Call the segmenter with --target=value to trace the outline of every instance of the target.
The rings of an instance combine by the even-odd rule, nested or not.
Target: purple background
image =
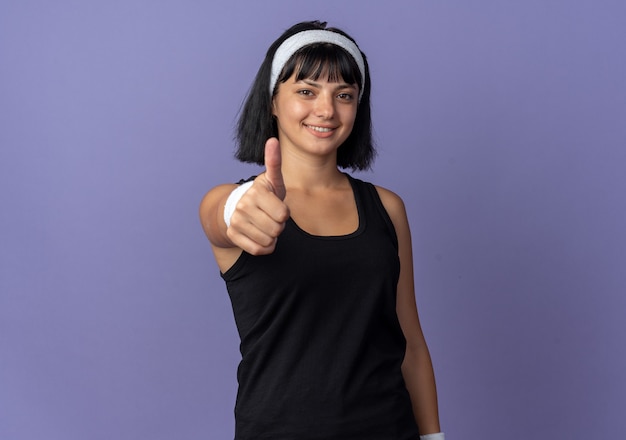
[[[10,440],[232,439],[238,341],[228,297],[197,219],[197,203],[210,187],[258,172],[256,168],[232,160],[232,130],[236,114],[268,45],[291,23],[320,17],[354,35],[372,65],[374,122],[381,153],[373,172],[358,175],[399,192],[408,207],[414,237],[417,298],[438,376],[442,424],[450,439],[563,439],[620,438],[626,434],[626,319],[626,6],[621,0],[553,1],[315,1],[86,1],[2,0],[0,14],[0,438]]]

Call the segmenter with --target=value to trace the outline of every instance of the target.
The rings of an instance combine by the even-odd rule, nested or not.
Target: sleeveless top
[[[332,237],[310,235],[289,218],[273,253],[265,256],[252,256],[244,252],[232,267],[222,274],[230,297],[241,342],[240,349],[242,357],[237,374],[239,386],[235,410],[236,427],[235,440],[267,439],[278,440],[351,440],[414,440],[419,436],[408,393],[400,369],[407,345],[396,315],[396,293],[400,267],[395,229],[373,185],[348,176],[355,198],[359,219],[358,229],[351,234]]]

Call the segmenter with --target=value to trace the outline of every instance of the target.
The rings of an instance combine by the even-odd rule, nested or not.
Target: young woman
[[[435,381],[429,353],[420,325],[414,295],[410,229],[402,200],[390,191],[352,177],[339,169],[369,169],[375,153],[371,137],[370,104],[370,81],[367,60],[354,41],[343,32],[316,21],[294,25],[270,46],[246,101],[238,125],[238,160],[265,165],[265,172],[250,181],[218,186],[207,193],[200,206],[200,218],[230,296],[241,341],[242,360],[238,370],[239,387],[235,411],[237,440],[260,439],[415,440],[419,438],[444,439],[439,426]]]

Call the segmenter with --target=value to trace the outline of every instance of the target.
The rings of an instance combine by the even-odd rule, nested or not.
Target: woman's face
[[[307,79],[295,81],[295,74],[284,83],[280,83],[277,93],[273,99],[273,115],[277,118],[278,136],[282,148],[294,148],[311,155],[335,155],[338,148],[348,137],[352,130],[357,112],[359,91],[358,86],[342,82],[329,82],[326,75],[322,73],[317,80]]]

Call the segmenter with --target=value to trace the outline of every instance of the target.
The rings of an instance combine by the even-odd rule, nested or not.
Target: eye
[[[354,98],[352,94],[344,92],[337,95],[337,97],[341,100],[348,101],[352,101]]]
[[[313,91],[312,91],[309,89],[300,89],[302,90],[298,90],[297,93],[303,96],[313,96]]]

